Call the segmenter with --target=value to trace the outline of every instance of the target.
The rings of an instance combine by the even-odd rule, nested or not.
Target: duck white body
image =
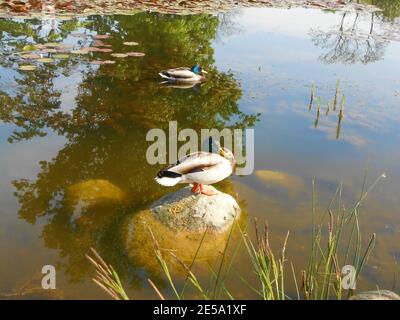
[[[183,67],[173,69],[169,69],[161,71],[159,74],[163,79],[165,79],[170,82],[189,83],[194,83],[203,81],[205,78],[203,74],[203,73],[207,73],[199,67],[195,66],[191,68]]]
[[[179,183],[183,183],[194,184],[192,191],[196,192],[199,188],[201,193],[207,194],[207,192],[203,192],[202,185],[208,185],[216,183],[223,180],[231,175],[234,169],[235,163],[232,153],[225,151],[226,158],[218,154],[205,152],[199,152],[193,153],[181,159],[175,164],[162,169],[157,175],[155,179],[157,183],[166,186],[173,186]]]

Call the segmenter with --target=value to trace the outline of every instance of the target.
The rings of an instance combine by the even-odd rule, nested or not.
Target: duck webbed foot
[[[198,193],[196,192],[200,191],[200,194],[205,194],[203,195],[211,196],[217,194],[217,190],[213,187],[208,185],[204,185],[195,183],[193,184],[193,188],[190,190],[194,193]]]

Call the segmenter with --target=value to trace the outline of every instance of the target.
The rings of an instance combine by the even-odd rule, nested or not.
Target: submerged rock
[[[72,204],[81,203],[86,205],[90,205],[97,204],[101,202],[121,202],[124,198],[124,194],[122,190],[107,180],[101,179],[91,179],[73,185],[68,188],[68,198]]]
[[[208,188],[213,188],[217,194],[210,196],[199,194],[192,194],[190,187],[183,188],[175,192],[168,194],[157,201],[150,206],[150,210],[158,220],[167,226],[175,230],[183,230],[204,231],[208,227],[214,231],[220,232],[226,230],[240,214],[240,208],[235,199],[230,195],[223,193],[212,187],[208,186]]]
[[[256,170],[255,175],[266,187],[275,189],[280,190],[285,190],[290,195],[296,195],[302,192],[306,189],[304,183],[300,178],[281,171],[261,170]]]
[[[370,291],[362,292],[351,297],[350,296],[350,300],[400,300],[400,296],[393,292],[388,290],[379,290],[375,291]]]
[[[72,213],[71,220],[74,220],[76,224],[84,225],[87,231],[93,228],[101,228],[102,225],[111,219],[118,209],[118,206],[124,204],[126,199],[126,195],[122,189],[107,180],[101,179],[90,179],[88,180],[71,185],[67,190],[66,199],[67,200],[66,204],[70,212]]]

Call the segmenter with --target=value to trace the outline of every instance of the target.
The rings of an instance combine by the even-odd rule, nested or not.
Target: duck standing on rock
[[[204,188],[204,185],[208,185],[216,183],[223,180],[232,174],[236,165],[236,162],[231,151],[225,148],[219,148],[220,154],[208,152],[196,152],[188,155],[178,160],[176,164],[171,165],[159,171],[155,180],[158,183],[164,186],[173,186],[179,183],[184,183],[193,184],[192,192],[196,194],[199,190],[201,194],[209,195],[210,196],[216,194],[216,189],[212,188]]]
[[[187,83],[192,83],[201,82],[205,80],[204,74],[208,73],[202,69],[200,65],[197,64],[192,67],[193,68],[183,67],[172,69],[164,70],[159,73],[160,76],[168,82]]]

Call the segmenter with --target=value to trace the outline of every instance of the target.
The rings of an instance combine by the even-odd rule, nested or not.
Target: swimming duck
[[[202,69],[200,65],[196,64],[191,68],[183,67],[172,69],[165,70],[160,72],[159,75],[163,78],[170,82],[190,83],[203,81],[205,79],[204,74],[208,73],[206,71]]]
[[[226,148],[219,148],[220,154],[201,151],[190,154],[178,160],[176,164],[171,165],[159,171],[155,180],[158,183],[164,186],[173,186],[179,183],[184,183],[193,184],[191,191],[196,194],[199,190],[199,193],[211,196],[217,192],[212,188],[206,189],[202,186],[216,183],[223,180],[232,174],[236,165],[236,162],[231,151]]]

